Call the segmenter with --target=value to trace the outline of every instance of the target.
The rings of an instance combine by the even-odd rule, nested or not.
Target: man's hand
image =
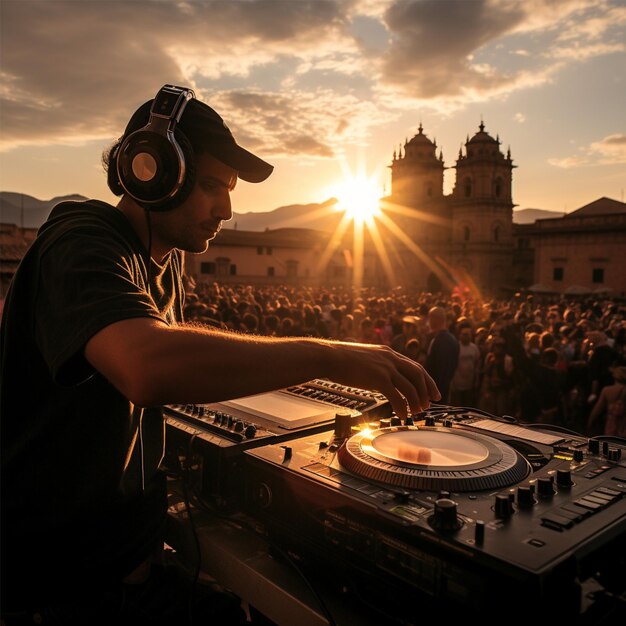
[[[329,342],[336,354],[336,371],[331,371],[329,378],[342,384],[378,391],[387,397],[395,413],[402,419],[407,418],[407,412],[415,413],[427,409],[432,401],[437,401],[442,398],[434,381],[422,366],[384,345],[378,345],[336,342]]]

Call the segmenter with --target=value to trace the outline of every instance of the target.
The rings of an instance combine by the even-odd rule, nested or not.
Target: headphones
[[[147,210],[156,211],[164,211],[174,208],[182,203],[189,194],[193,186],[195,171],[193,149],[188,139],[177,126],[188,103],[195,95],[192,89],[167,84],[160,89],[152,103],[148,124],[130,134],[122,142],[115,153],[117,181],[111,181],[119,188]]]

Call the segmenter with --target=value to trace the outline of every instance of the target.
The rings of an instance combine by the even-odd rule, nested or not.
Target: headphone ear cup
[[[121,184],[118,173],[117,162],[121,140],[112,147],[109,157],[107,171],[107,183],[109,188],[114,195],[119,196],[123,195],[125,190]]]
[[[195,172],[193,150],[190,143],[183,133],[175,131],[174,135],[163,134],[144,128],[129,135],[121,144],[117,151],[116,166],[120,186],[139,204],[148,210],[155,211],[169,210],[181,203],[191,190]],[[191,181],[189,174],[191,168]]]
[[[194,186],[196,177],[196,162],[193,148],[189,140],[183,132],[176,129],[174,135],[177,142],[182,152],[185,166],[185,175],[181,186],[174,196],[168,200],[155,206],[147,207],[151,210],[156,211],[167,211],[175,208],[184,202],[189,196]]]

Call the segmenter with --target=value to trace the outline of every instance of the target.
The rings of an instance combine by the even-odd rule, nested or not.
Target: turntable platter
[[[443,427],[426,427],[404,426],[364,431],[353,436],[338,450],[338,459],[343,467],[357,474],[382,483],[414,489],[430,490],[471,491],[504,487],[521,481],[532,471],[526,459],[510,446],[494,438],[485,435]]]

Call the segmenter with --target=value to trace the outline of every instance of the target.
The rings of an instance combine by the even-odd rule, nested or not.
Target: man
[[[183,624],[187,618],[187,593],[159,564],[166,513],[165,477],[160,467],[164,446],[163,404],[210,403],[282,388],[319,377],[384,393],[399,417],[425,409],[440,394],[423,368],[386,347],[326,341],[320,339],[259,337],[183,323],[183,251],[201,254],[232,214],[230,194],[239,178],[249,182],[263,182],[274,168],[239,146],[219,115],[183,87],[165,86],[133,114],[120,141],[105,155],[109,187],[121,198],[116,207],[97,200],[57,204],[20,265],[7,296],[1,327],[2,525],[2,612],[7,623],[97,624]],[[239,623],[240,613],[217,596],[206,612],[193,616],[215,623]]]
[[[435,305],[428,311],[428,323],[432,334],[427,353],[426,369],[435,382],[441,394],[443,403],[449,403],[449,391],[451,382],[457,367],[459,355],[459,342],[447,328],[447,317],[445,309]]]
[[[459,333],[459,340],[460,342],[458,364],[453,378],[451,382],[451,403],[456,406],[473,407],[477,407],[477,393],[480,379],[481,359],[480,350],[472,340],[472,328],[466,325],[460,328]]]

